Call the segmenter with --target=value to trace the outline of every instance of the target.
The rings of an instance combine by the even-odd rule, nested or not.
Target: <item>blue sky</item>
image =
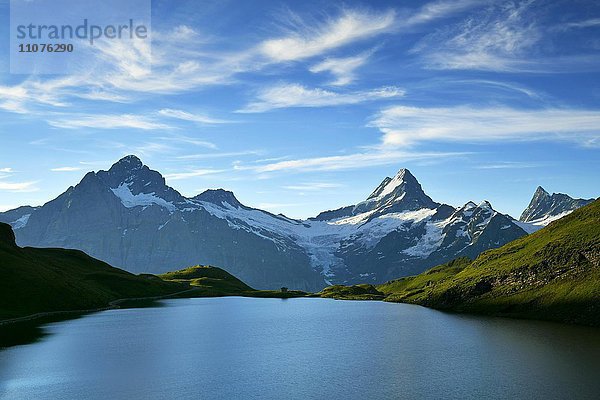
[[[148,165],[166,175],[167,183],[189,197],[211,187],[233,190],[242,203],[295,217],[304,217],[363,200],[383,179],[401,168],[409,168],[434,200],[458,206],[470,200],[489,200],[497,210],[518,217],[539,184],[551,192],[564,192],[577,197],[597,197],[600,178],[600,5],[594,1],[381,1],[377,2],[187,1],[152,1],[152,49],[142,46],[123,49],[107,44],[97,46],[98,67],[69,75],[10,75],[8,39],[0,42],[0,209],[43,204],[78,182],[88,170],[106,169],[125,154],[136,154]],[[9,1],[0,1],[0,37],[9,38]]]

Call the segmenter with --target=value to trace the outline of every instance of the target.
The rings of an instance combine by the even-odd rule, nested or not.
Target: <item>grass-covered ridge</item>
[[[202,266],[198,265],[184,269],[159,275],[159,277],[165,281],[188,285],[196,290],[185,296],[190,297],[236,296],[259,297],[273,297],[282,298],[301,297],[306,295],[306,292],[296,291],[260,290],[254,289],[223,269],[211,266]]]
[[[328,287],[322,290],[318,295],[325,298],[331,298],[343,300],[383,300],[385,296],[384,293],[380,292],[375,286],[368,284],[360,284],[358,285],[350,286],[336,285]]]
[[[551,224],[538,232],[516,240],[500,248],[484,252],[476,260],[460,259],[431,269],[417,276],[398,279],[376,287],[385,297],[386,301],[413,303],[444,310],[526,318],[543,319],[582,324],[600,326],[600,199]],[[340,294],[339,298],[344,298],[340,289],[332,290]],[[331,290],[328,297],[337,297]]]

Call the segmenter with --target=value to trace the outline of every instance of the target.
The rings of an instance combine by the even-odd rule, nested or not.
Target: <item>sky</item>
[[[80,181],[87,171],[106,169],[123,156],[133,154],[164,175],[168,184],[189,197],[211,188],[231,189],[242,203],[300,219],[364,200],[386,176],[393,176],[400,168],[409,168],[433,200],[458,206],[470,201],[489,200],[496,210],[518,217],[540,184],[547,190],[584,198],[599,197],[600,172],[600,3],[593,1],[491,1],[459,0],[359,2],[297,1],[158,0],[152,2],[152,45],[127,48],[100,42],[95,49],[96,67],[61,75],[10,74],[9,1],[0,0],[0,67],[0,210],[45,203]]]

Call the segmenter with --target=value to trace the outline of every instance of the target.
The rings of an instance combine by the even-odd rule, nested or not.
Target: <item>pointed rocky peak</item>
[[[111,193],[119,199],[123,206],[127,208],[134,208],[138,206],[146,207],[153,205],[158,205],[172,212],[176,210],[178,204],[184,204],[186,200],[179,192],[166,185],[165,179],[159,172],[152,170],[137,157],[132,154],[119,160],[106,171],[91,172],[86,175],[73,191],[64,192],[78,199],[92,195],[96,196],[100,193]]]
[[[387,197],[391,195],[396,196],[400,196],[405,193],[412,192],[418,192],[422,193],[422,189],[421,186],[417,180],[408,169],[402,169],[392,178],[386,177],[373,193],[369,196],[367,200],[374,199],[379,199]]]
[[[352,213],[357,214],[378,210],[377,214],[396,212],[412,211],[426,208],[433,209],[440,205],[434,202],[430,197],[425,194],[420,184],[408,169],[401,169],[393,178],[386,177],[377,188],[366,200],[356,205]]]
[[[150,171],[136,155],[129,155],[115,162],[107,172],[108,176],[110,176],[112,181],[119,181],[119,183],[127,183],[132,181],[134,177],[138,177],[141,175],[148,175],[146,171]],[[160,176],[160,180],[164,180],[157,171],[153,171],[155,175]]]
[[[219,206],[225,206],[223,205],[228,204],[236,208],[243,208],[244,206],[238,201],[233,192],[222,189],[210,189],[194,197],[193,200],[202,201],[212,203]]]
[[[538,222],[544,226],[551,221],[561,217],[579,208],[592,202],[595,199],[575,199],[566,194],[560,193],[554,193],[551,195],[540,186],[538,186],[528,206],[523,212],[519,219],[522,222]]]
[[[477,203],[476,205],[473,201],[468,201],[462,208],[462,209],[467,210],[471,210],[477,207]]]
[[[167,186],[164,178],[159,172],[152,170],[147,166],[135,155],[129,155],[124,157],[117,162],[107,171],[100,171],[98,175],[111,189],[115,189],[127,186],[133,194],[146,193],[161,193],[172,190]]]
[[[111,167],[109,171],[122,170],[137,170],[141,169],[144,165],[138,157],[134,155],[127,155],[118,161]]]
[[[477,207],[482,209],[489,210],[493,210],[492,206],[490,202],[486,200],[485,200],[481,202]]]

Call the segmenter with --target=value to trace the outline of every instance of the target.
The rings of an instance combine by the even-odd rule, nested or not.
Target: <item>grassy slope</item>
[[[306,293],[299,291],[290,291],[286,292],[262,290],[255,290],[237,278],[221,268],[209,266],[196,266],[160,275],[161,279],[188,285],[197,289],[197,291],[185,296],[190,297],[238,296],[255,297],[270,297],[285,298],[306,296]]]
[[[358,285],[350,286],[336,285],[325,288],[319,294],[318,292],[319,297],[339,299],[342,300],[383,300],[385,296],[382,292],[376,289],[373,285],[367,284],[360,284]]]
[[[600,199],[533,234],[516,240],[500,248],[484,252],[474,261],[461,259],[436,267],[417,276],[400,279],[377,286],[377,290],[384,292],[386,301],[406,302],[447,310],[526,318],[543,319],[600,326]]]
[[[25,248],[15,246],[13,233],[9,225],[0,224],[0,319],[12,318],[42,312],[99,308],[105,306],[111,301],[122,298],[159,296],[186,289],[181,285],[171,282],[165,282],[153,276],[137,276],[112,267],[77,250]]]

